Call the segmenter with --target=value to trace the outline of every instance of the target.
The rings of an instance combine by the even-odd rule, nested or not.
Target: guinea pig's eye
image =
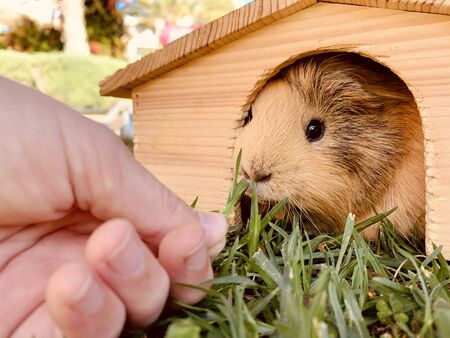
[[[253,118],[252,113],[252,108],[250,107],[248,111],[247,115],[244,119],[244,126],[248,124],[252,119]]]
[[[325,128],[324,124],[321,121],[317,120],[311,120],[308,125],[306,131],[306,136],[308,141],[312,142],[320,140],[323,136],[324,134]]]

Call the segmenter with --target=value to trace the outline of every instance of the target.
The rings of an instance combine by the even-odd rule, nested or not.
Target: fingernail
[[[144,270],[145,264],[145,260],[144,251],[142,247],[142,243],[128,226],[123,234],[122,238],[116,248],[107,259],[107,264],[116,274],[124,276],[135,276]]]
[[[207,262],[208,258],[207,247],[205,237],[202,237],[202,239],[192,251],[185,259],[185,265],[188,270],[193,271],[199,271],[203,270]]]
[[[78,311],[82,313],[87,315],[97,313],[100,309],[103,302],[103,293],[98,282],[94,278],[93,274],[89,274],[81,284],[82,285],[78,288],[78,292],[75,292],[72,298],[72,307]]]
[[[209,212],[198,211],[200,222],[205,231],[207,235],[207,241],[208,247],[222,240],[226,235],[228,229],[228,225],[225,218],[221,214],[217,213]]]

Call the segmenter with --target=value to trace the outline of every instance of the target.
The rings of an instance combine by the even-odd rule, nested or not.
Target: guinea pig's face
[[[328,118],[318,110],[299,98],[297,93],[286,81],[276,80],[267,84],[264,89],[260,92],[251,109],[252,119],[245,127],[238,141],[237,149],[242,149],[241,170],[242,175],[247,179],[255,182],[259,201],[276,202],[288,196],[290,203],[303,211],[316,214],[327,208],[324,203],[329,204],[330,200],[337,200],[341,198],[343,193],[348,194],[348,180],[342,180],[342,176],[347,174],[336,162],[340,150],[338,142],[332,137],[333,131]],[[336,156],[331,155],[330,152],[335,152]]]
[[[268,82],[251,106],[252,119],[245,126],[237,141],[236,150],[242,149],[241,174],[247,179],[255,182],[259,201],[276,202],[288,196],[290,205],[301,211],[304,219],[309,220],[317,227],[326,230],[330,225],[320,225],[322,220],[341,221],[350,211],[354,212],[358,204],[366,204],[387,180],[401,155],[403,138],[401,125],[406,121],[392,115],[402,101],[391,102],[382,98],[376,86],[370,88],[353,76],[346,65],[341,65],[338,60],[337,64],[308,62],[292,67],[281,76]]]

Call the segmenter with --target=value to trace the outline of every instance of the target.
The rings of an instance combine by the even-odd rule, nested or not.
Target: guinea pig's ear
[[[247,115],[244,119],[244,126],[245,126],[251,121],[253,117],[252,112],[252,107],[250,107],[247,113]]]

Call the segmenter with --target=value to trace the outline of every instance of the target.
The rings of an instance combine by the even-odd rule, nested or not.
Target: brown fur
[[[425,207],[423,148],[423,137],[420,117],[414,99],[405,84],[388,69],[371,60],[353,53],[328,53],[301,59],[270,80],[258,95],[252,106],[253,119],[245,126],[237,142],[236,149],[243,148],[241,167],[252,175],[272,175],[269,180],[257,184],[258,195],[261,201],[276,202],[287,196],[290,206],[300,210],[307,225],[326,232],[342,229],[346,215],[350,212],[355,213],[358,219],[362,220],[373,215],[373,210],[386,211],[394,207],[399,207],[390,217],[400,234],[409,236],[414,225],[418,228],[420,235],[424,234],[423,216]],[[324,121],[325,131],[323,138],[316,142],[308,142],[305,133],[308,123],[313,119]],[[378,224],[365,231],[364,236],[368,239],[376,239],[378,235]]]

